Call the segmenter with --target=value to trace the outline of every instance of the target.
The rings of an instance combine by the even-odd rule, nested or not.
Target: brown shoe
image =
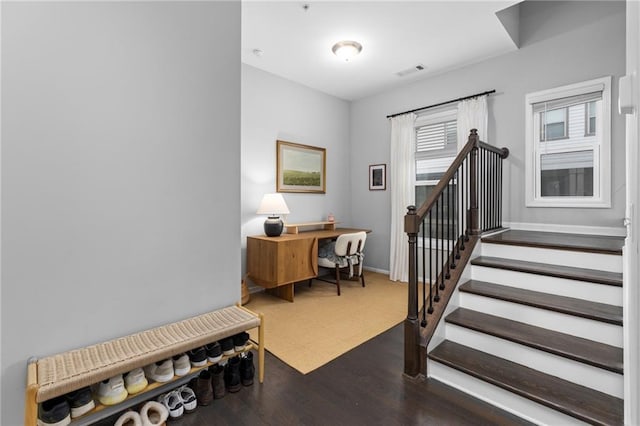
[[[205,406],[210,404],[213,400],[212,377],[207,369],[202,370],[197,378],[194,391],[199,405]]]
[[[216,399],[220,399],[224,397],[226,393],[225,387],[224,376],[224,367],[218,364],[216,364],[208,368],[212,376],[212,383],[214,398]]]

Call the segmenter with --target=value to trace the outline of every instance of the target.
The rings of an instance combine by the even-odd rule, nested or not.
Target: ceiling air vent
[[[395,73],[399,77],[404,77],[420,71],[423,71],[425,69],[425,65],[419,64],[409,68]]]

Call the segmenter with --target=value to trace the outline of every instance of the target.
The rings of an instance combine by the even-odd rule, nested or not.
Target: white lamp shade
[[[257,211],[257,214],[276,215],[289,214],[290,212],[287,206],[283,197],[280,193],[274,193],[272,194],[265,194],[261,202]]]

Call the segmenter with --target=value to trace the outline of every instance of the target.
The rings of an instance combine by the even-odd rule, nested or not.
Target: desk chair
[[[337,287],[337,294],[340,295],[340,274],[348,269],[349,278],[356,276],[360,277],[362,283],[362,287],[365,287],[365,281],[363,273],[363,263],[364,255],[363,251],[366,240],[366,232],[361,232],[342,234],[335,241],[324,246],[319,249],[318,266],[330,269],[335,269],[335,281],[330,280],[323,278],[326,276],[318,276],[317,279],[335,284]],[[310,280],[309,285],[312,285]]]

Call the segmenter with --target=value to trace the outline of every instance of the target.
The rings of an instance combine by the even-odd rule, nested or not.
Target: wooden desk
[[[305,231],[297,234],[284,234],[278,237],[256,236],[248,236],[246,256],[248,277],[255,283],[267,289],[269,293],[293,303],[295,282],[307,280],[318,276],[318,241],[325,239],[335,239],[341,234],[364,231],[369,233],[370,230],[347,228],[337,228],[337,229]]]

